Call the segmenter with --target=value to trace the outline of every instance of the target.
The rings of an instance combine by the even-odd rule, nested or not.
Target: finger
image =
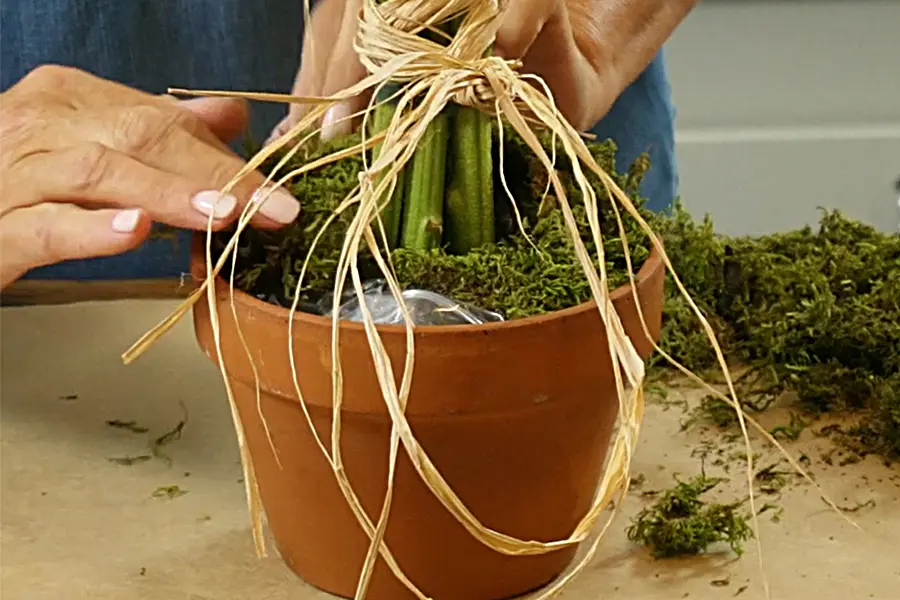
[[[540,78],[550,90],[557,108],[576,129],[584,130],[590,128],[599,117],[593,109],[600,104],[597,99],[603,97],[603,90],[598,87],[598,78],[590,63],[581,51],[574,34],[567,5],[564,0],[549,1],[543,0],[520,0],[510,4],[498,34],[496,48],[499,55],[509,59],[517,58],[523,60],[523,70]],[[546,91],[542,86],[537,85],[542,92]]]
[[[230,142],[243,133],[249,121],[249,111],[247,102],[241,99],[233,98],[194,98],[178,102],[178,108],[188,111],[196,117],[222,142]]]
[[[551,18],[558,18],[565,13],[565,4],[560,0],[513,0],[507,3],[495,41],[494,53],[498,56],[508,59],[520,59],[524,58],[542,30]]]
[[[193,134],[191,128],[197,126],[192,119],[185,119],[186,111],[168,112],[145,106],[123,111],[116,109],[94,114],[71,126],[76,130],[68,133],[68,140],[76,135],[104,145],[139,160],[150,167],[196,181],[205,189],[220,189],[231,183],[246,165],[236,154],[202,143]],[[299,203],[286,190],[280,190],[262,205],[252,222],[257,227],[273,228],[293,222],[300,210]],[[257,190],[266,183],[266,178],[259,172],[253,171],[240,178],[230,191],[237,198],[240,208],[250,202]]]
[[[221,229],[234,218],[238,201],[234,195],[222,195],[218,190],[206,188],[197,181],[155,169],[131,157],[97,143],[89,143],[58,151],[33,155],[21,161],[10,175],[15,205],[11,209],[48,201],[75,203],[92,208],[111,206],[126,208],[139,208],[154,221],[182,228],[206,230],[212,217],[212,229]]]
[[[246,127],[249,121],[249,109],[245,100],[237,98],[211,98],[201,97],[182,100],[167,94],[158,97],[176,109],[182,111],[188,115],[182,117],[184,121],[193,120],[193,124],[187,128],[199,139],[218,149],[228,152],[232,151],[228,143],[237,137]]]
[[[366,77],[366,70],[353,46],[358,27],[358,19],[361,0],[347,0],[339,34],[325,76],[321,95],[330,96],[342,91],[358,83]],[[350,117],[365,107],[367,95],[363,94],[334,105],[325,114],[322,125],[322,139],[328,140],[351,133],[353,124]]]
[[[300,67],[292,89],[292,94],[298,96],[321,96],[323,91],[328,66],[331,60],[335,40],[339,39],[347,3],[342,0],[326,0],[318,3],[313,11],[304,36]],[[267,143],[287,132],[309,112],[310,106],[306,104],[290,104],[287,116],[274,128]]]
[[[45,203],[16,210],[0,218],[0,287],[4,287],[31,269],[68,260],[90,258],[119,254],[137,248],[150,234],[151,220],[139,210],[88,210],[67,204]]]

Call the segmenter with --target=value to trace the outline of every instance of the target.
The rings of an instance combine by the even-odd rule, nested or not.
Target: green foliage
[[[742,503],[724,504],[706,504],[701,497],[725,480],[701,475],[685,482],[676,479],[676,486],[666,491],[653,506],[643,509],[632,521],[627,530],[628,539],[647,546],[655,558],[669,558],[704,553],[711,545],[723,542],[729,544],[733,551],[739,555],[743,553],[743,544],[754,536],[745,516],[738,512]]]

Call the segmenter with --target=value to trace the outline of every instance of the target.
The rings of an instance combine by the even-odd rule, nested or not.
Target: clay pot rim
[[[451,333],[460,334],[513,329],[538,325],[553,320],[578,315],[591,310],[596,310],[596,301],[590,301],[568,308],[524,318],[480,324],[454,325],[423,325],[414,327],[416,335],[439,335]],[[287,321],[291,310],[259,299],[239,289],[234,288],[234,303],[259,312],[271,318]],[[191,247],[190,264],[192,277],[197,281],[203,281],[206,276],[205,254],[206,250],[205,233],[195,231]],[[661,252],[653,245],[648,256],[635,276],[635,285],[637,289],[660,267],[664,268]],[[298,310],[294,312],[293,320],[295,324],[331,327],[332,317],[310,314]],[[406,327],[402,325],[376,325],[378,333],[390,335],[406,335]],[[610,292],[610,301],[614,302],[632,294],[630,282],[619,287]],[[342,331],[365,333],[365,324],[354,321],[339,321]],[[221,286],[228,287],[227,281],[220,275],[216,279],[217,289]]]

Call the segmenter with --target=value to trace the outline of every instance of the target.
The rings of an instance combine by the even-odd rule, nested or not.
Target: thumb
[[[219,140],[226,142],[234,140],[245,130],[249,120],[249,109],[246,101],[236,98],[194,98],[177,102],[179,107],[189,111],[206,125]]]
[[[359,9],[361,5],[360,0],[348,0],[345,9],[337,42],[330,59],[323,83],[322,96],[329,96],[340,92],[358,83],[366,77],[366,71],[354,47],[354,41],[358,28]],[[365,106],[367,98],[364,94],[341,102],[329,108],[323,119],[322,128],[322,139],[327,140],[350,133],[352,129],[351,115],[360,112]]]
[[[361,0],[319,0],[304,40],[301,66],[292,91],[294,95],[319,97],[333,95],[361,81],[366,75],[365,68],[360,61],[353,44],[357,31]],[[328,111],[323,120],[322,139],[327,140],[348,133],[352,130],[351,116],[364,108],[366,97],[359,97],[335,105]],[[271,132],[267,144],[286,133],[308,113],[309,105],[291,104],[287,115]]]

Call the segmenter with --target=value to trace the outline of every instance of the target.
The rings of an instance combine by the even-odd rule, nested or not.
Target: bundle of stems
[[[384,540],[394,490],[394,470],[401,443],[419,476],[441,503],[474,537],[497,552],[517,556],[548,553],[592,539],[587,551],[572,569],[539,595],[544,599],[559,592],[590,561],[624,498],[643,413],[644,366],[612,305],[598,213],[597,191],[590,185],[585,169],[596,175],[610,196],[628,266],[630,287],[646,337],[667,361],[734,407],[746,442],[751,513],[756,517],[752,489],[754,471],[748,424],[784,452],[769,433],[742,412],[728,368],[712,328],[674,271],[661,242],[616,182],[596,163],[579,133],[562,117],[542,80],[517,73],[518,63],[489,55],[503,13],[496,0],[363,0],[356,49],[370,75],[361,82],[326,99],[259,93],[171,90],[175,93],[211,96],[236,96],[254,100],[309,103],[313,107],[290,131],[258,153],[222,192],[227,194],[235,184],[284,148],[292,146],[267,176],[272,190],[292,179],[350,155],[372,153],[372,160],[360,175],[360,183],[335,212],[354,211],[335,276],[332,334],[333,402],[331,445],[329,450],[312,425],[296,371],[293,376],[295,391],[323,454],[335,472],[336,481],[371,543],[355,598],[364,599],[378,554],[401,582],[419,598],[427,598],[404,574]],[[606,330],[619,404],[618,426],[593,506],[568,538],[550,542],[521,540],[487,528],[472,514],[446,482],[415,437],[405,416],[415,358],[413,323],[389,263],[391,247],[427,249],[444,242],[456,253],[493,241],[490,127],[504,120],[513,127],[543,165]],[[339,357],[340,330],[338,305],[348,278],[359,301],[373,361],[392,426],[387,494],[377,524],[367,516],[344,470],[341,449],[342,374]],[[696,377],[654,343],[640,308],[622,212],[634,219],[646,233],[710,341],[727,383],[727,396]],[[268,195],[264,193],[242,213],[233,237],[215,264],[212,258],[212,221],[206,239],[207,280],[168,318],[139,340],[122,358],[131,363],[206,294],[218,360],[235,420],[258,554],[264,554],[258,491],[222,354],[215,280],[231,257],[231,308],[237,323],[234,299],[234,267],[239,236]],[[329,106],[372,90],[374,99],[364,113],[364,135],[358,147],[346,149],[285,173],[280,172],[298,150],[317,135],[317,127]],[[399,387],[366,301],[357,257],[363,244],[372,255],[401,310],[406,330],[407,352]],[[573,166],[573,174],[585,206],[592,234],[596,264],[581,237],[554,160],[542,147],[533,128],[534,122],[552,133]],[[309,256],[299,276],[288,327],[290,363],[294,369],[292,328]],[[499,175],[509,200],[516,206],[501,169]],[[796,460],[785,454],[798,471],[807,476]]]
[[[398,174],[398,184],[380,212],[389,249],[400,247],[415,250],[429,250],[444,246],[452,253],[465,254],[481,245],[493,243],[495,237],[492,156],[492,129],[494,120],[490,114],[476,108],[450,103],[429,125],[409,164]],[[377,134],[386,131],[398,113],[397,104],[391,98],[399,91],[396,85],[387,85],[379,92],[373,118],[373,132]],[[459,28],[460,19],[455,19],[435,30],[427,30],[421,34],[438,43],[449,45]],[[375,157],[379,156],[384,143],[375,146]]]

